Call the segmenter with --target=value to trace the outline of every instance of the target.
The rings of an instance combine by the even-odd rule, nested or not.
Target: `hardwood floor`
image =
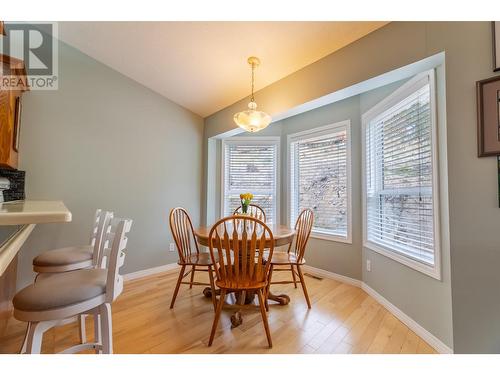
[[[168,272],[127,282],[123,293],[113,305],[114,353],[408,353],[435,353],[435,350],[372,298],[359,288],[326,278],[321,280],[306,276],[306,281],[313,309],[308,310],[301,289],[294,289],[293,284],[273,286],[273,292],[285,292],[292,298],[289,306],[270,305],[269,319],[274,348],[268,349],[264,330],[258,309],[243,310],[243,324],[232,330],[229,318],[234,309],[224,309],[212,348],[207,345],[214,313],[211,301],[203,296],[201,287],[181,287],[174,310],[168,309],[177,276],[177,272]],[[75,323],[52,329],[45,334],[42,353],[55,353],[78,341],[77,327]],[[11,318],[0,341],[0,353],[15,353],[19,349],[26,325]],[[195,274],[197,279],[208,278],[206,273]],[[93,331],[90,320],[87,324],[90,339]],[[278,277],[288,277],[287,273],[280,272]]]

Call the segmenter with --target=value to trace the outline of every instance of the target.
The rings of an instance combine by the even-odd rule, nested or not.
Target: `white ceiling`
[[[250,69],[246,61],[248,56],[255,55],[261,59],[261,65],[256,71],[256,91],[304,67],[383,26],[387,22],[59,22],[59,38],[103,63],[203,117],[207,116],[249,95],[250,87]]]

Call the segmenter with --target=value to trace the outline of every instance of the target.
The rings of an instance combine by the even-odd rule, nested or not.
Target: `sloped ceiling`
[[[248,56],[255,55],[261,59],[261,65],[256,72],[256,91],[306,66],[381,27],[388,22],[59,22],[59,38],[92,57],[199,115],[205,117],[249,95],[250,87],[250,69],[246,61]]]

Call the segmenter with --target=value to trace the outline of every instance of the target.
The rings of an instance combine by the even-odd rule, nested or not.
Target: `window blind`
[[[252,203],[258,205],[264,209],[268,223],[276,223],[277,180],[278,141],[229,141],[224,141],[224,180],[223,215],[226,216],[232,215],[235,209],[241,204],[240,199],[240,193],[251,192],[254,196]]]
[[[346,125],[332,127],[332,129],[320,131],[320,135],[313,133],[292,137],[290,144],[291,208],[291,225],[295,223],[299,213],[306,208],[312,209],[314,213],[314,221],[313,232],[347,238],[348,232],[348,154],[347,140],[348,134]]]
[[[435,251],[433,179],[433,129],[431,107],[431,97],[429,77],[424,78],[417,82],[391,105],[376,113],[374,118],[367,123],[365,135],[366,185],[366,206],[365,219],[367,241],[399,254],[429,265],[435,265]]]

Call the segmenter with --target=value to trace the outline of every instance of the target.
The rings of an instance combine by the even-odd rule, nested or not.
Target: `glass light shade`
[[[267,127],[270,123],[272,119],[271,116],[264,112],[256,110],[257,106],[255,102],[250,102],[248,106],[249,109],[244,111],[239,112],[234,115],[234,120],[237,125],[241,128],[248,132],[257,132]]]

